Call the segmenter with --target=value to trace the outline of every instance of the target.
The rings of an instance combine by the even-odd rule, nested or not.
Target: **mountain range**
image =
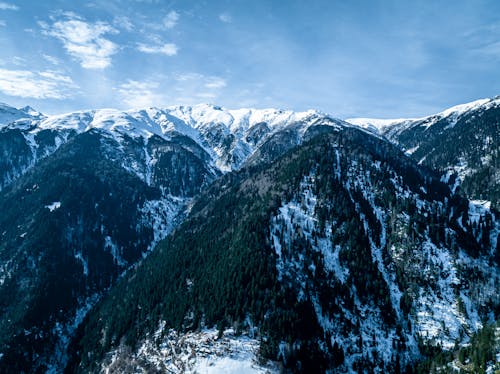
[[[0,372],[166,372],[234,369],[303,372],[397,372],[436,364],[436,356],[465,347],[499,318],[499,193],[500,101],[498,97],[455,107],[427,118],[384,121],[365,119],[341,120],[317,111],[300,112],[250,109],[229,110],[213,105],[184,106],[126,111],[100,109],[47,117],[31,108],[0,107],[0,234]],[[492,365],[496,338],[477,367]]]

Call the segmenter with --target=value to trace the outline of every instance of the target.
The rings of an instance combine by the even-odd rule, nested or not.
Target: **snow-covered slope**
[[[43,115],[32,108],[28,106],[18,109],[3,103],[0,103],[0,129],[5,126],[13,122],[20,120],[26,120],[31,121],[29,120],[39,119],[43,117]]]
[[[432,115],[419,118],[380,119],[374,118],[349,118],[344,120],[347,122],[365,129],[373,130],[387,135],[393,137],[405,130],[417,126],[421,126],[427,129],[442,120],[449,120],[448,128],[454,127],[460,117],[471,112],[478,111],[482,111],[497,107],[500,107],[500,95],[493,98],[488,98],[476,100],[471,102],[454,106],[443,111]]]
[[[311,130],[316,136],[267,165],[225,175],[198,196],[185,223],[122,281],[89,317],[79,348],[81,372],[126,365],[171,365],[196,367],[200,354],[211,356],[215,345],[204,348],[193,342],[192,363],[185,349],[176,342],[191,341],[190,335],[176,337],[183,329],[194,330],[188,334],[202,335],[196,328],[217,326],[218,332],[229,326],[244,332],[256,326],[259,330],[261,356],[279,361],[293,372],[403,372],[429,350],[469,343],[468,336],[478,330],[498,302],[499,275],[494,261],[499,229],[497,218],[485,202],[470,202],[453,194],[430,170],[419,166],[386,141],[352,128],[340,130],[331,127]],[[139,340],[128,348],[124,342],[130,336]],[[103,362],[99,352],[108,352]],[[101,336],[112,336],[106,342]]]
[[[2,236],[0,247],[0,299],[9,292],[10,306],[0,319],[0,345],[12,344],[8,350],[2,350],[1,364],[21,370],[48,367],[57,371],[65,365],[67,344],[78,324],[73,317],[83,316],[102,293],[118,276],[148,253],[183,220],[185,211],[193,198],[224,173],[238,169],[263,145],[283,131],[293,139],[292,145],[299,144],[313,125],[334,126],[339,129],[350,125],[313,111],[299,113],[271,109],[261,110],[248,109],[228,110],[209,105],[200,105],[192,107],[153,108],[125,111],[106,109],[82,111],[46,117],[28,108],[20,110],[5,106],[4,122],[0,132],[0,196]],[[63,303],[53,294],[48,295],[53,309],[45,308],[46,298],[37,298],[40,290],[46,288],[55,294],[71,295]],[[42,248],[47,257],[40,256],[33,250],[46,236],[58,241]],[[35,323],[18,313],[20,309],[35,313],[42,308]],[[266,155],[272,158],[284,152],[286,148],[266,149]],[[53,287],[46,286],[45,276],[59,279]],[[11,343],[25,332],[24,345]],[[67,272],[73,281],[65,283],[60,280]],[[46,261],[53,252],[61,261]],[[37,279],[27,267],[38,268]],[[15,282],[18,276],[25,276],[26,282]],[[39,335],[44,344],[31,342]],[[84,240],[92,236],[91,244]]]
[[[286,111],[274,109],[246,109],[230,110],[211,105],[202,104],[194,106],[183,106],[171,107],[163,109],[153,108],[138,110],[122,111],[107,109],[77,112],[55,116],[47,117],[38,123],[35,132],[44,129],[66,130],[70,129],[79,132],[88,131],[92,129],[99,129],[111,134],[119,140],[125,135],[135,138],[140,137],[147,139],[155,135],[169,140],[173,134],[181,134],[190,138],[203,148],[211,156],[213,163],[220,171],[225,172],[239,168],[242,164],[269,135],[291,124],[300,122],[305,125],[315,123],[321,120],[332,120],[327,116],[315,111],[300,112]]]
[[[415,119],[407,119],[403,118],[395,119],[387,119],[365,118],[349,118],[344,121],[352,124],[375,133],[380,133],[385,129],[396,124],[399,124],[405,122],[412,121]]]
[[[152,372],[182,373],[225,374],[238,373],[242,374],[279,373],[278,365],[274,362],[262,363],[258,359],[259,339],[251,333],[236,334],[233,328],[227,329],[221,335],[215,328],[198,331],[180,333],[173,329],[167,329],[164,321],[162,321],[155,333],[142,340],[137,351],[133,353],[124,345],[109,353],[102,365],[101,372],[107,373],[120,372]]]
[[[297,112],[274,109],[244,109],[230,110],[212,105],[202,104],[194,106],[182,106],[121,111],[114,109],[105,109],[82,111],[50,116],[45,116],[30,108],[17,109],[7,106],[0,107],[0,124],[3,128],[0,133],[0,142],[2,137],[6,138],[6,154],[19,153],[21,145],[23,148],[17,164],[15,157],[9,157],[10,163],[5,166],[5,171],[0,170],[0,189],[12,182],[40,160],[53,152],[74,135],[90,131],[100,131],[126,147],[130,139],[142,141],[146,147],[154,135],[170,142],[181,135],[189,138],[209,155],[209,164],[216,170],[223,173],[240,168],[245,161],[271,136],[282,129],[295,125],[296,137],[300,139],[308,127],[317,124],[351,126],[345,122],[334,119],[327,115],[316,111]],[[146,172],[131,165],[123,165],[130,170],[136,172],[141,178],[146,179]],[[55,138],[50,147],[40,144],[47,138],[46,133]],[[19,137],[20,147],[12,149],[12,136]]]
[[[433,115],[416,119],[387,120],[367,119],[350,119],[346,121],[380,134],[396,144],[419,163],[443,172],[443,180],[456,190],[459,186],[466,196],[472,199],[490,200],[494,208],[498,209],[500,198],[500,170],[499,166],[500,144],[500,95],[494,98],[477,100],[472,102],[455,106]]]
[[[462,117],[475,113],[483,112],[491,109],[500,107],[500,96],[489,99],[482,99],[467,103],[454,106],[436,114],[416,119],[406,119],[393,123],[389,126],[383,129],[383,133],[390,138],[393,138],[399,135],[404,131],[418,126],[423,128],[426,130],[443,121],[447,122],[445,130],[453,128]]]

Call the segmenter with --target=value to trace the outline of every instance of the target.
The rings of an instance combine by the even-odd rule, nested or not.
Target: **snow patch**
[[[124,361],[134,362],[136,368],[152,366],[160,372],[181,373],[279,373],[278,367],[273,361],[263,365],[257,357],[259,348],[259,340],[252,338],[245,332],[238,336],[233,329],[227,329],[221,335],[215,328],[192,332],[180,333],[173,329],[167,330],[162,320],[154,334],[148,336],[140,345],[137,351],[131,353],[123,346],[109,353],[100,370],[105,373],[120,371],[120,364]]]
[[[87,260],[83,258],[82,252],[77,252],[74,256],[75,258],[81,262],[83,270],[84,275],[87,276],[88,276],[88,264]]]
[[[183,210],[187,207],[191,199],[178,197],[168,194],[163,194],[163,198],[156,200],[149,200],[144,203],[140,210],[142,217],[141,223],[145,226],[153,229],[153,240],[148,247],[148,252],[152,250],[157,244],[173,231],[173,230],[182,219]]]
[[[54,202],[50,204],[45,206],[45,208],[49,209],[51,213],[52,211],[53,213],[53,211],[60,208],[61,206],[61,202],[57,201],[55,202]]]
[[[104,241],[105,239],[104,248],[104,249],[109,251],[113,257],[114,263],[118,265],[119,266],[123,267],[127,265],[127,262],[123,259],[122,254],[123,256],[123,248],[120,247],[116,244],[115,244],[110,236],[105,236]]]

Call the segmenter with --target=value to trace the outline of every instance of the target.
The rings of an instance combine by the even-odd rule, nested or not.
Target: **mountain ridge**
[[[429,119],[433,119],[438,120],[453,116],[459,116],[471,110],[486,109],[500,105],[500,95],[492,98],[479,99],[466,103],[455,105],[437,113],[420,117],[412,117],[394,118],[385,119],[373,117],[354,117],[345,119],[345,121],[354,125],[364,128],[371,128],[384,133],[387,129],[396,125],[407,124],[414,124],[417,122],[424,122],[427,127],[432,126],[433,122],[429,123]]]
[[[64,352],[76,327],[90,309],[127,267],[133,274],[142,258],[157,254],[158,243],[173,231],[173,237],[187,234],[181,226],[187,216],[195,223],[188,232],[203,231],[211,211],[221,217],[205,235],[208,239],[225,222],[224,241],[241,250],[247,260],[231,265],[238,280],[238,268],[250,279],[253,275],[245,266],[257,263],[256,274],[266,267],[277,277],[262,276],[277,292],[284,287],[287,301],[300,303],[301,313],[281,304],[288,317],[306,312],[311,333],[325,330],[325,340],[319,346],[311,340],[303,350],[288,341],[281,346],[282,331],[274,325],[270,342],[263,345],[266,358],[285,360],[298,370],[307,351],[319,353],[323,367],[340,364],[329,354],[352,351],[357,359],[348,361],[346,368],[370,366],[346,336],[329,328],[337,324],[348,331],[358,323],[364,339],[357,346],[366,347],[381,365],[392,370],[390,351],[383,351],[381,343],[367,341],[374,328],[350,317],[370,311],[371,321],[390,334],[393,344],[407,352],[399,356],[407,365],[422,347],[403,320],[412,312],[408,323],[428,340],[448,347],[465,332],[476,331],[479,318],[494,300],[488,292],[483,300],[476,293],[494,263],[498,263],[498,217],[493,210],[496,202],[468,201],[459,195],[455,176],[449,174],[453,159],[440,148],[442,164],[428,163],[438,156],[423,158],[428,139],[440,143],[444,129],[459,137],[465,125],[484,127],[477,141],[465,137],[463,144],[472,144],[473,151],[489,137],[488,147],[497,145],[496,108],[489,108],[476,116],[462,113],[452,127],[446,119],[431,126],[413,126],[393,138],[348,123],[317,111],[302,112],[244,109],[230,110],[207,104],[123,111],[109,109],[82,111],[47,117],[29,108],[3,108],[16,119],[0,127],[0,149],[5,157],[0,160],[0,203],[4,211],[0,257],[5,260],[0,270],[0,293],[13,304],[0,304],[3,311],[17,317],[15,326],[0,319],[6,350],[0,362],[26,371],[29,367],[62,369],[68,357]],[[246,327],[241,310],[256,310],[261,318],[266,315],[258,305],[270,300],[256,278],[252,285],[255,305],[240,304],[233,317]],[[410,266],[409,258],[426,266],[434,280],[423,280],[415,270],[408,279],[400,267]],[[227,233],[236,232],[267,257],[261,264]],[[424,303],[435,303],[445,309],[451,307],[451,316],[439,327],[440,311],[423,309]],[[32,268],[46,269],[55,295],[45,288],[42,276],[28,277]],[[237,212],[260,220],[250,222],[251,231],[239,230]],[[467,289],[462,269],[467,268],[483,277]],[[64,295],[61,313],[56,305],[46,307],[42,295],[58,300],[57,293]],[[210,321],[225,324],[235,322],[218,311]],[[216,293],[219,280],[202,281]],[[36,322],[32,315],[41,309],[47,319]],[[217,309],[207,304],[197,304],[201,311]],[[415,139],[420,142],[414,153],[409,152]],[[382,288],[390,291],[386,298],[378,297]],[[55,338],[56,331],[65,331],[62,341]],[[241,290],[227,290],[241,300]],[[165,297],[166,288],[155,292],[159,298]],[[341,287],[341,296],[329,287],[333,285]],[[16,296],[25,294],[37,296],[32,300]],[[235,194],[238,190],[245,197],[243,204]],[[25,273],[31,288],[22,286]],[[331,310],[342,311],[343,317],[331,314]],[[333,297],[339,305],[333,305],[325,295]],[[404,324],[394,330],[394,319]],[[232,251],[227,261],[241,254]],[[195,262],[205,261],[190,252]],[[354,258],[348,248],[360,252]],[[41,254],[59,260],[49,262]],[[387,318],[387,330],[379,318]],[[414,255],[416,248],[427,256]],[[492,282],[497,282],[498,274],[493,272]],[[194,241],[201,249],[207,243]],[[19,313],[29,306],[30,314]],[[303,326],[300,318],[291,323]],[[214,201],[226,209],[220,212]],[[374,303],[374,310],[364,302]]]

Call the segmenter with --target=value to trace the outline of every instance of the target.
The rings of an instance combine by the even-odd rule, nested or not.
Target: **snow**
[[[148,247],[148,252],[150,251],[173,230],[182,219],[183,210],[187,207],[191,199],[178,197],[168,194],[162,194],[163,198],[156,200],[149,200],[144,203],[140,210],[142,215],[142,219],[141,224],[145,226],[153,229],[153,240]]]
[[[161,321],[156,332],[143,340],[135,352],[128,352],[124,347],[120,347],[116,350],[108,353],[107,358],[101,368],[101,372],[108,373],[120,371],[119,365],[121,360],[132,361],[139,369],[144,362],[162,372],[177,373],[240,373],[250,374],[257,373],[278,373],[278,366],[272,362],[265,364],[259,362],[257,356],[259,348],[259,340],[251,337],[248,332],[244,332],[240,335],[236,335],[234,329],[226,329],[219,338],[218,330],[213,328],[181,333],[175,330],[165,328],[165,322]]]
[[[314,176],[310,175],[301,182],[300,188],[301,194],[298,200],[291,201],[283,205],[279,210],[279,214],[271,219],[271,240],[278,258],[277,262],[278,280],[303,277],[297,274],[303,266],[303,257],[299,256],[299,262],[295,261],[291,258],[290,249],[291,243],[297,236],[297,228],[300,228],[302,234],[309,242],[313,242],[312,237],[312,232],[317,231],[318,219],[314,216],[317,200],[316,196],[312,192],[312,184],[314,180]],[[317,238],[317,245],[313,249],[321,253],[323,258],[325,269],[333,273],[341,283],[345,283],[349,273],[347,269],[341,266],[339,259],[340,246],[332,247],[332,222],[326,222],[324,236]],[[305,295],[305,280],[302,280],[302,287],[299,293],[299,299]],[[283,253],[282,242],[286,247],[287,256]]]
[[[34,110],[30,107],[26,107],[18,109],[3,103],[0,103],[0,129],[11,124],[18,122],[30,122],[33,120],[38,119],[43,117],[40,113]]]
[[[490,201],[484,200],[470,200],[469,207],[470,214],[480,215],[490,211],[491,203]]]
[[[428,116],[417,118],[383,119],[369,118],[349,118],[344,121],[376,133],[383,133],[392,139],[395,135],[415,126],[422,126],[427,130],[435,124],[443,119],[447,119],[449,123],[445,129],[453,128],[456,124],[461,116],[474,111],[485,110],[495,107],[500,107],[500,97],[497,97],[489,99],[482,99],[467,103],[454,106],[438,113]]]
[[[468,217],[470,222],[473,223],[479,224],[480,220],[485,220],[487,216],[491,218],[492,222],[492,227],[490,233],[490,245],[491,247],[490,254],[493,255],[495,250],[497,247],[497,243],[498,237],[500,233],[500,221],[496,215],[491,211],[491,202],[487,200],[470,200],[469,203]]]
[[[102,131],[113,137],[120,145],[125,135],[134,138],[142,138],[146,140],[155,135],[169,140],[174,132],[187,136],[193,140],[211,156],[213,165],[223,172],[227,172],[239,168],[248,157],[271,135],[289,125],[301,122],[300,136],[302,136],[307,128],[316,124],[322,124],[332,126],[339,129],[350,125],[339,120],[335,120],[325,114],[311,110],[303,112],[294,112],[289,110],[271,109],[257,109],[245,108],[233,110],[206,104],[191,106],[178,106],[162,108],[152,108],[123,111],[112,109],[105,109],[81,111],[45,117],[41,117],[36,121],[32,121],[36,126],[30,130],[30,134],[35,134],[40,131],[46,129],[61,131],[75,131],[79,133],[94,130]],[[271,131],[258,140],[258,145],[253,145],[247,142],[246,135],[253,126],[260,123],[266,123]],[[226,150],[227,140],[231,140],[230,148]]]
[[[454,106],[439,113],[435,115],[442,118],[447,118],[451,117],[451,124],[447,127],[451,128],[455,125],[459,116],[465,113],[473,110],[482,109],[486,109],[496,105],[500,105],[500,99],[480,99],[475,101],[467,103]]]
[[[391,126],[402,122],[416,120],[411,118],[388,119],[366,118],[349,118],[344,120],[352,124],[372,131],[379,132],[386,128]]]
[[[437,345],[438,344],[445,349],[451,349],[455,346],[455,342],[460,340],[460,331],[467,322],[466,317],[459,311],[457,299],[454,294],[454,285],[460,284],[457,276],[457,272],[453,259],[447,249],[437,248],[429,239],[422,247],[422,256],[434,259],[421,270],[432,280],[435,280],[436,269],[440,269],[441,274],[447,275],[444,279],[441,275],[435,284],[436,290],[426,289],[421,289],[420,293],[416,306],[416,324],[415,328],[424,339]]]
[[[123,248],[120,247],[116,244],[115,244],[110,236],[105,236],[104,250],[106,250],[110,252],[113,258],[115,264],[119,266],[124,267],[127,263],[122,257]]]
[[[349,170],[347,171],[348,178],[344,183],[354,204],[364,224],[371,248],[373,262],[377,264],[378,269],[384,280],[389,288],[391,301],[398,318],[401,316],[400,301],[402,294],[397,284],[394,273],[388,272],[384,265],[382,251],[386,244],[387,239],[386,214],[383,210],[375,204],[375,189],[368,173],[364,174],[360,172],[356,162],[351,161]],[[381,233],[379,238],[379,245],[376,244],[377,240],[372,235],[368,222],[353,198],[351,188],[360,188],[363,194],[364,199],[370,204],[372,210],[381,226]]]
[[[99,294],[93,294],[80,302],[79,306],[71,317],[65,322],[56,321],[51,333],[56,339],[56,343],[53,355],[52,356],[47,363],[47,367],[46,374],[54,374],[62,372],[64,368],[65,368],[69,358],[68,353],[68,348],[72,338],[77,328],[82,322],[85,317],[92,308],[99,300]]]
[[[88,264],[87,260],[83,258],[82,251],[75,253],[74,257],[81,262],[83,270],[84,275],[87,276],[88,274]]]
[[[55,211],[55,210],[60,208],[61,206],[61,202],[57,201],[55,202],[54,202],[45,206],[45,208],[49,209],[51,213],[52,212]]]
[[[434,244],[425,233],[413,253],[414,265],[423,282],[415,298],[409,316],[413,330],[404,331],[407,353],[412,357],[418,354],[418,337],[428,344],[450,349],[457,343],[466,344],[469,335],[482,327],[479,310],[480,306],[499,299],[497,293],[500,275],[491,273],[487,257],[472,259],[462,251],[454,255],[446,246]],[[295,287],[298,300],[304,299],[307,294],[312,301],[320,326],[326,331],[330,331],[333,338],[343,347],[353,347],[357,338],[340,334],[341,327],[336,319],[323,310],[314,291],[307,287],[306,263],[300,254],[293,256],[288,254],[291,241],[300,233],[312,246],[314,251],[322,252],[325,267],[343,282],[348,273],[337,260],[336,254],[338,247],[332,247],[328,228],[332,223],[326,222],[324,233],[317,237],[317,244],[311,243],[311,233],[318,230],[318,222],[314,213],[318,200],[313,194],[314,172],[302,181],[299,192],[293,199],[280,207],[277,216],[271,219],[271,242],[277,254],[277,269],[281,280]],[[375,204],[377,191],[376,176],[358,161],[350,160],[342,182],[348,191],[360,190],[382,228],[380,238],[374,236],[368,220],[356,205],[371,246],[372,259],[389,288],[391,303],[398,318],[402,318],[399,301],[402,295],[395,277],[395,272],[392,264],[384,265],[382,251],[386,244],[388,213]],[[391,329],[387,332],[377,308],[361,303],[354,288],[352,290],[356,311],[342,310],[344,316],[355,323],[357,315],[361,315],[360,333],[363,338],[364,354],[369,356],[374,351],[388,363],[392,359],[390,345],[400,337]],[[411,190],[403,184],[403,179],[396,175],[391,179],[398,197],[413,200],[423,218],[432,211],[445,209],[442,201],[430,202],[421,198],[422,189]],[[469,208],[469,221],[476,221],[488,214],[490,205],[487,201],[471,201]],[[480,287],[471,289],[463,278],[469,271],[480,275]],[[402,261],[402,248],[392,243],[390,250],[393,261]],[[491,242],[494,247],[499,230],[497,220],[492,216],[494,227],[491,234]],[[346,367],[353,365],[359,352],[346,352]],[[403,212],[397,218],[404,225],[400,227],[405,231],[410,217]],[[375,346],[365,346],[365,339],[369,339],[374,334],[378,337]],[[374,169],[380,170],[381,166],[373,162]],[[340,169],[340,162],[336,160],[336,169]],[[448,235],[455,235],[450,229]]]
[[[346,331],[341,318],[337,315],[331,315],[329,311],[323,309],[319,301],[319,297],[314,288],[308,286],[308,276],[306,270],[305,256],[300,251],[294,254],[290,253],[291,243],[299,236],[304,237],[311,246],[312,250],[321,253],[324,269],[346,286],[350,271],[340,263],[339,254],[341,247],[332,245],[332,222],[325,222],[324,233],[320,232],[315,212],[318,199],[312,192],[315,179],[314,171],[302,180],[299,191],[293,199],[280,207],[276,216],[271,218],[270,229],[271,236],[270,241],[277,255],[276,266],[280,280],[295,290],[299,301],[308,297],[312,301],[318,322],[324,331],[331,334],[331,343],[336,342],[343,348],[346,355],[345,366],[348,370],[353,370],[354,363],[364,357],[374,358],[376,356],[388,364],[394,359],[392,346],[399,338],[394,328],[387,328],[379,309],[373,305],[365,305],[359,299],[356,288],[350,287],[355,306],[354,310],[344,307],[343,303],[337,303],[344,318],[354,325],[359,323],[359,332]],[[381,249],[385,244],[385,236],[383,232],[380,246],[376,246],[371,238],[372,256],[390,289],[392,302],[399,316],[399,300],[401,293],[396,285],[395,280],[383,266]],[[412,355],[417,355],[417,342],[412,336],[408,336],[407,346]],[[384,221],[384,213],[373,203],[373,199],[367,195],[379,220]],[[347,171],[351,188],[359,173],[353,169]],[[337,151],[335,174],[340,176],[340,155]],[[282,358],[286,360],[286,343],[280,345]],[[363,348],[359,350],[357,341],[361,335],[363,340]],[[368,222],[364,222],[367,232],[369,232]],[[315,231],[316,241],[311,237]],[[314,267],[307,268],[314,273]],[[377,337],[374,341],[373,336]]]
[[[417,151],[419,147],[419,145],[416,146],[411,148],[405,151],[405,154],[410,155],[411,155]]]

